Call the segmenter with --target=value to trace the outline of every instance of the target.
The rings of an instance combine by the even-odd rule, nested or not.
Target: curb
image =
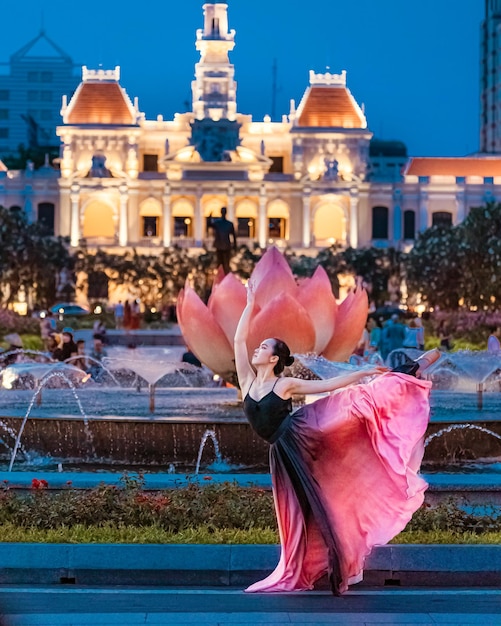
[[[0,584],[76,585],[124,585],[244,587],[269,574],[279,561],[280,548],[276,545],[156,545],[116,544],[34,544],[0,543]],[[501,587],[501,545],[387,545],[374,548],[367,560],[362,585],[374,587],[397,586]],[[319,588],[326,586],[319,580]]]

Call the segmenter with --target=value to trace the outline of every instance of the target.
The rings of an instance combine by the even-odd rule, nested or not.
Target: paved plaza
[[[457,626],[479,625],[492,626],[501,625],[501,591],[497,589],[387,589],[351,591],[338,599],[326,592],[313,592],[282,594],[244,594],[241,589],[178,589],[152,588],[32,587],[5,586],[0,588],[0,605],[3,616],[2,626],[134,626],[138,625],[201,626],[251,626],[271,624],[278,626],[289,624],[322,626],[328,624],[365,626],[387,624],[398,626],[415,624],[424,625],[447,624]]]

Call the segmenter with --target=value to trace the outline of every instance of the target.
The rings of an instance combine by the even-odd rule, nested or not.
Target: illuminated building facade
[[[84,243],[91,249],[99,247],[117,252],[131,247],[150,254],[174,244],[195,248],[210,246],[209,221],[226,205],[229,219],[235,222],[239,242],[264,247],[274,243],[314,253],[318,248],[336,244],[357,247],[375,246],[409,248],[418,232],[436,223],[453,224],[463,220],[469,209],[497,196],[501,186],[501,159],[494,156],[450,159],[408,159],[404,144],[374,140],[363,111],[347,87],[346,71],[339,74],[310,72],[309,84],[297,106],[292,100],[289,111],[278,123],[267,117],[258,122],[237,110],[237,86],[229,56],[235,44],[235,31],[229,29],[226,3],[204,4],[204,27],[196,32],[196,47],[200,54],[192,84],[192,111],[175,115],[173,120],[147,120],[120,84],[120,70],[82,70],[82,81],[71,98],[63,98],[61,125],[56,128],[61,142],[60,171],[47,167],[36,171],[0,172],[0,204],[23,206],[33,221],[42,219],[57,234],[69,236],[73,248]]]

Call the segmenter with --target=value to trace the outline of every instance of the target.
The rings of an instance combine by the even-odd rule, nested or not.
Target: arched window
[[[54,235],[55,217],[55,207],[53,203],[44,202],[38,204],[38,222],[44,226],[46,230],[49,235]]]
[[[82,233],[84,238],[97,238],[112,239],[115,235],[114,211],[112,206],[98,199],[92,199],[85,207]]]
[[[375,206],[372,210],[372,239],[388,239],[388,218],[389,212],[387,207],[383,206]]]
[[[278,199],[271,202],[268,207],[267,211],[268,219],[268,237],[273,240],[276,239],[283,239],[287,237],[287,223],[289,216],[289,206],[283,201]]]
[[[335,244],[344,244],[346,240],[346,218],[342,206],[328,199],[315,206],[314,213],[312,238],[316,247],[328,247]]]
[[[174,237],[186,238],[191,238],[193,235],[194,209],[192,204],[189,200],[182,198],[175,202],[172,207],[172,215],[174,222]]]
[[[432,226],[437,226],[447,228],[452,226],[452,212],[441,211],[443,212],[434,212],[432,215]]]
[[[257,215],[257,207],[255,203],[250,200],[243,200],[237,204],[235,213],[237,222],[236,224],[237,232],[237,238],[254,238],[256,235],[255,230]]]
[[[141,226],[141,237],[157,237],[159,233],[159,225],[162,214],[161,204],[153,198],[148,198],[140,205],[140,214],[142,223]]]
[[[404,211],[403,236],[404,240],[415,240],[415,212],[411,210]]]

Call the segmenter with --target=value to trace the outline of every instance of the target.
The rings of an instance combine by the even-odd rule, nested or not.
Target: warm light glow
[[[3,371],[2,378],[2,386],[6,389],[12,389],[13,385],[17,378],[17,376],[13,370],[8,368],[7,368]]]
[[[176,156],[176,160],[181,161],[190,161],[192,157],[193,153],[193,147],[190,146],[179,151]]]
[[[151,309],[151,313],[156,313],[157,311],[156,307],[152,307]]]
[[[249,180],[253,182],[259,181],[263,180],[264,176],[264,171],[260,168],[249,168],[248,175]]]
[[[254,162],[257,160],[253,151],[247,148],[240,146],[236,149],[242,161],[247,162]]]
[[[101,314],[103,311],[101,306],[100,305],[96,305],[93,312],[97,315]]]
[[[13,310],[20,315],[25,316],[27,315],[27,303],[25,302],[14,302],[13,305]]]

